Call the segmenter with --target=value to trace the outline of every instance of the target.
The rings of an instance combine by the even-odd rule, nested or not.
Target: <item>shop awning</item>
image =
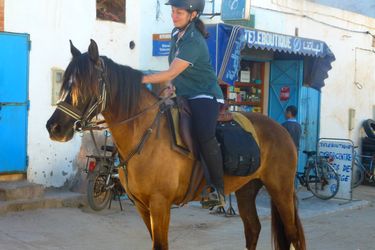
[[[334,55],[324,41],[322,41],[304,38],[285,35],[248,28],[240,26],[234,26],[221,23],[207,26],[210,36],[208,40],[208,44],[212,60],[219,80],[232,85],[236,81],[240,65],[241,51],[246,47],[256,49],[283,53],[291,55],[299,55],[305,58],[305,83],[318,90],[324,86],[324,81],[328,76],[328,71],[332,68],[331,64],[335,59]]]

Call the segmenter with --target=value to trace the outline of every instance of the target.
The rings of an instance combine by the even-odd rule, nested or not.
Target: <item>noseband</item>
[[[101,113],[105,110],[107,101],[106,80],[105,82],[106,76],[105,65],[103,59],[100,58],[100,65],[96,65],[95,67],[100,73],[98,80],[101,90],[99,95],[92,97],[89,104],[84,112],[81,111],[65,101],[67,94],[57,103],[57,109],[76,120],[74,124],[74,131],[82,131],[83,128],[90,127],[90,118],[95,111],[97,115]]]

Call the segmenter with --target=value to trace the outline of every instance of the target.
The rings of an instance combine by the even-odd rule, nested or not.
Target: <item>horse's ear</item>
[[[95,41],[91,39],[89,40],[91,41],[88,49],[88,53],[90,57],[90,58],[93,62],[98,63],[99,61],[99,56],[98,47]]]
[[[81,55],[81,53],[73,44],[71,40],[69,40],[70,44],[70,47],[73,58],[76,57],[77,57]]]

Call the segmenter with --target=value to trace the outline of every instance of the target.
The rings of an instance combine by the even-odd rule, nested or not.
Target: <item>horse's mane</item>
[[[120,116],[129,117],[133,115],[138,111],[138,107],[140,96],[140,91],[142,87],[145,88],[142,82],[143,73],[140,71],[132,68],[128,66],[118,64],[114,62],[110,59],[106,57],[102,57],[105,65],[105,69],[107,73],[109,92],[110,105],[112,106],[112,112],[117,115],[118,119]]]
[[[105,81],[107,85],[107,105],[110,106],[112,115],[114,119],[125,118],[132,116],[137,112],[140,95],[140,91],[143,86],[141,83],[143,75],[141,71],[136,70],[128,66],[118,64],[109,58],[101,56],[104,62]],[[100,72],[94,69],[94,64],[86,52],[78,57],[72,59],[64,74],[64,79],[62,88],[62,92],[67,91],[71,88],[73,101],[80,99],[85,100],[94,95],[99,95],[100,91],[98,81],[100,77]],[[70,88],[69,83],[71,76],[75,76],[78,78]]]

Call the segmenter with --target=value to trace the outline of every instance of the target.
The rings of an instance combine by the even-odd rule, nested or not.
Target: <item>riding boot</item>
[[[204,207],[225,206],[224,184],[223,177],[224,173],[223,172],[223,161],[220,147],[215,136],[207,141],[200,144],[200,149],[204,164],[208,173],[210,182],[215,189],[215,192],[210,192],[207,197],[208,199],[202,201],[202,206]]]

